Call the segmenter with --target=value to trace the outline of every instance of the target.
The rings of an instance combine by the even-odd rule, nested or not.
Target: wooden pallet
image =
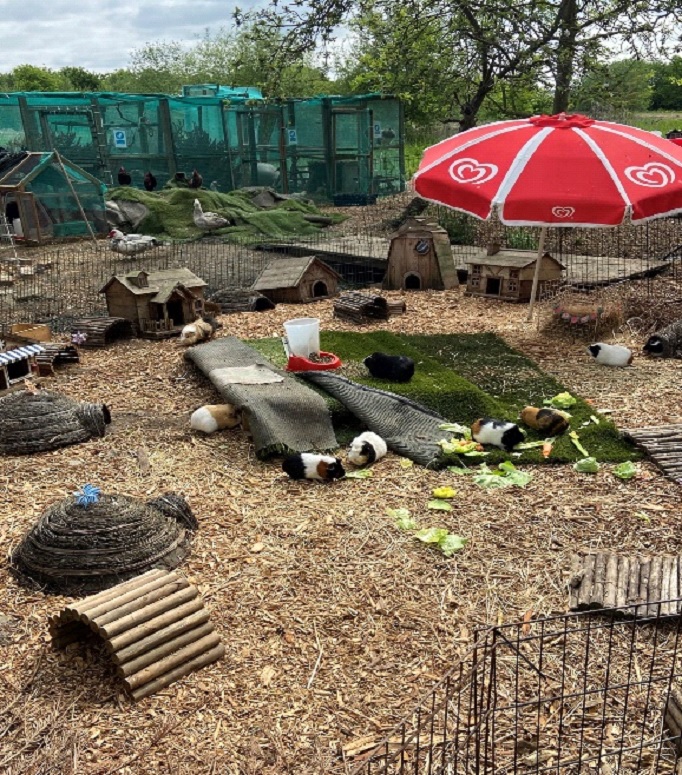
[[[85,340],[77,343],[82,347],[103,347],[117,339],[133,337],[133,327],[131,321],[125,318],[117,317],[99,317],[97,318],[85,318],[73,322],[71,329],[71,335],[85,334]]]
[[[621,555],[610,553],[590,553],[574,556],[571,580],[569,584],[569,610],[600,609],[623,609],[616,612],[623,616],[635,616],[639,618],[678,616],[682,611],[682,558],[678,556],[666,556],[644,557]]]
[[[394,315],[404,314],[407,306],[403,300],[389,300],[381,296],[375,296],[354,292],[347,292],[341,294],[333,303],[333,311],[334,317],[345,319],[360,323],[375,319],[387,319]]]
[[[662,471],[666,475],[678,483],[682,484],[682,423],[660,426],[653,426],[636,429],[622,430],[623,435],[641,448]]]
[[[66,363],[76,363],[80,362],[80,355],[78,349],[74,345],[58,343],[41,343],[44,351],[37,355],[35,361],[38,368],[39,376],[55,376],[54,366]]]
[[[196,589],[182,576],[166,570],[154,569],[131,580],[67,606],[60,613],[48,619],[53,644],[57,649],[87,638],[92,633],[102,639],[128,694],[135,700],[151,695],[191,672],[218,660],[224,655],[225,649],[213,627]]]

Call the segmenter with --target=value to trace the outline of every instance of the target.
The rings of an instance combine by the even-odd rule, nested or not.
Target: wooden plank
[[[603,608],[611,608],[615,607],[617,578],[618,570],[618,558],[616,554],[611,554],[607,557],[604,590],[604,595]]]
[[[649,604],[648,611],[648,616],[655,617],[659,615],[660,607],[656,602],[661,600],[661,577],[662,557],[652,557],[650,569],[648,595]]]
[[[584,557],[583,562],[584,575],[579,589],[578,598],[578,609],[589,608],[590,604],[596,557],[594,554],[589,554]]]
[[[604,599],[604,587],[606,567],[606,554],[602,553],[598,553],[595,560],[594,573],[590,601],[590,607],[595,608],[602,608]]]
[[[629,578],[630,558],[627,556],[620,556],[618,559],[618,566],[616,586],[616,593],[615,608],[622,609],[626,606],[627,592]],[[619,614],[623,615],[625,612],[621,610]]]

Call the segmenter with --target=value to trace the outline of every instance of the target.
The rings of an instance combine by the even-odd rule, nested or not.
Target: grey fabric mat
[[[262,458],[287,452],[328,451],[338,447],[331,420],[330,411],[323,397],[284,371],[278,369],[252,348],[235,337],[224,337],[190,348],[184,356],[196,365],[213,383],[225,401],[243,409],[246,413],[258,456]],[[255,364],[266,367],[284,378],[282,382],[270,384],[225,384],[220,378],[220,370],[225,368],[250,366]]]
[[[438,426],[448,421],[435,412],[403,396],[358,384],[338,375],[320,371],[312,371],[299,374],[338,400],[371,430],[383,438],[391,450],[427,467],[438,467],[441,450],[438,442],[447,435]]]

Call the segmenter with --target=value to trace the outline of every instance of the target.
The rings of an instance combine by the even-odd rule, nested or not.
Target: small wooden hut
[[[204,313],[204,294],[207,283],[186,268],[179,268],[149,272],[142,270],[123,275],[114,275],[99,292],[105,294],[109,316],[129,319],[138,335],[155,338],[177,334],[185,324],[192,322]]]
[[[469,266],[465,295],[483,296],[517,302],[530,302],[537,252],[529,250],[502,250],[495,244],[466,261]],[[537,298],[541,298],[556,290],[561,283],[565,266],[545,251],[542,260],[538,281]]]
[[[43,345],[31,344],[0,353],[0,393],[9,390],[22,384],[32,376],[35,365],[36,356],[44,351]]]
[[[393,290],[451,289],[458,286],[458,279],[447,231],[435,223],[430,222],[425,218],[414,217],[407,220],[391,237],[386,272],[383,283],[383,288]]]
[[[338,292],[338,284],[341,277],[337,272],[316,256],[304,256],[289,258],[277,258],[270,262],[263,270],[252,286],[252,290],[259,292],[275,303],[305,303],[335,296]]]

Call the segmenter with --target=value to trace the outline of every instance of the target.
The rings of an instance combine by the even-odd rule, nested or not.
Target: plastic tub
[[[286,334],[289,348],[291,355],[307,358],[314,353],[316,354],[320,352],[320,329],[319,331],[320,320],[316,318],[300,318],[286,321],[283,323]]]

